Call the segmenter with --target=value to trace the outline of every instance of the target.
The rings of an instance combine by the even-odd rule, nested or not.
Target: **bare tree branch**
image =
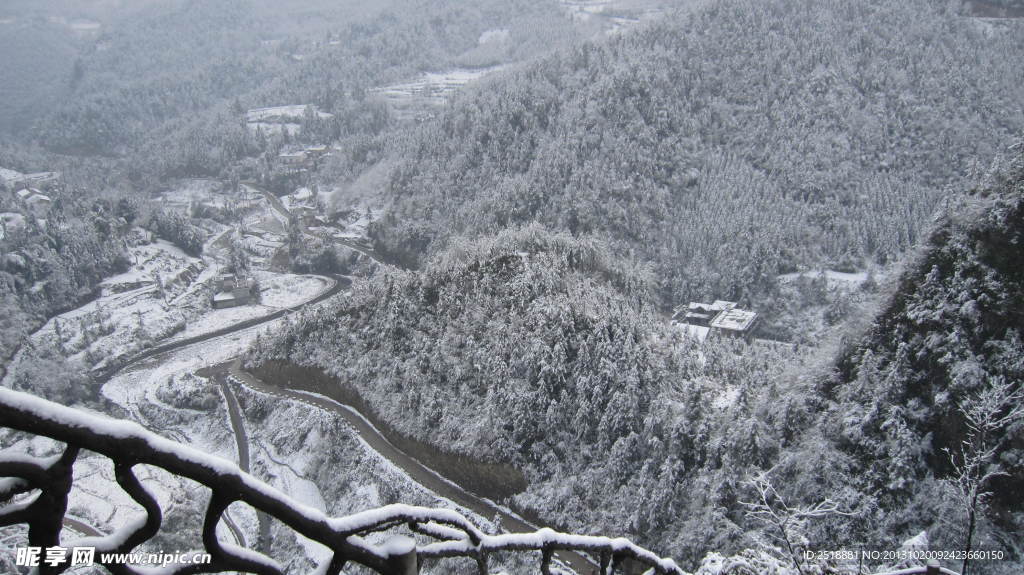
[[[776,530],[779,541],[784,544],[796,569],[800,572],[804,573],[803,560],[798,551],[796,540],[802,539],[811,520],[834,515],[853,515],[853,513],[842,511],[837,503],[828,498],[809,506],[790,506],[773,485],[769,476],[774,468],[762,472],[747,480],[746,484],[752,488],[757,495],[757,499],[751,502],[739,501],[745,507],[747,515],[768,525]]]

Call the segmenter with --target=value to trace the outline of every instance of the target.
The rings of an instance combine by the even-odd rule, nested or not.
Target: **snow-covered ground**
[[[237,388],[239,399],[248,417],[247,425],[250,430],[253,473],[298,500],[330,515],[339,516],[363,511],[398,501],[409,504],[449,508],[462,513],[477,524],[493,528],[488,520],[423,488],[398,467],[375,451],[339,417],[327,411],[290,398],[273,397],[242,386]],[[323,558],[325,550],[320,544],[297,537],[306,557],[313,559]],[[369,540],[381,543],[381,535],[371,535]],[[435,573],[446,573],[443,563]]]
[[[287,131],[289,135],[295,135],[302,129],[299,122],[304,116],[308,106],[304,104],[297,104],[253,109],[247,111],[246,116],[247,127],[254,133],[259,130],[268,135],[281,133],[283,131]],[[319,118],[331,118],[332,114],[321,111],[314,111]]]
[[[267,233],[284,235],[289,224],[289,215],[281,212],[265,195],[258,190],[247,185],[243,185],[239,188],[249,197],[254,199],[249,201],[248,209],[243,218],[244,230],[265,238]]]
[[[439,104],[443,104],[455,91],[469,83],[482,77],[505,68],[505,66],[492,66],[492,67],[472,69],[455,69],[442,72],[432,72],[424,73],[414,81],[387,86],[373,90],[388,99],[402,100],[413,98],[424,98],[435,101]]]
[[[265,316],[284,308],[293,308],[306,301],[312,299],[331,287],[327,280],[319,276],[305,275],[280,274],[262,271],[252,273],[259,280],[261,291],[261,300],[259,304],[255,304],[223,309],[210,309],[197,318],[188,322],[184,330],[174,335],[169,341],[177,341],[216,331],[247,320]]]
[[[203,257],[192,257],[164,240],[129,248],[130,270],[106,279],[100,284],[101,296],[80,307],[52,318],[31,337],[33,341],[51,346],[72,360],[79,360],[91,368],[100,368],[164,340],[173,341],[214,331],[242,321],[265,316],[283,308],[291,308],[314,297],[330,287],[328,281],[316,276],[285,274],[266,271],[267,262],[283,244],[283,236],[265,233],[245,236],[241,243],[249,252],[255,269],[252,273],[261,284],[261,301],[257,304],[218,310],[211,309],[210,298],[216,278],[220,275],[226,255],[226,244],[234,231],[224,227],[207,240]],[[279,225],[275,212],[266,200],[261,198],[263,210],[254,211],[256,225],[266,219]],[[202,183],[179,188],[183,195],[206,188]],[[8,378],[13,376],[22,357],[19,352],[9,369]]]
[[[844,285],[848,287],[857,287],[864,283],[868,278],[868,272],[858,272],[852,273],[829,270],[822,271],[812,271],[796,272],[779,275],[778,279],[783,282],[790,282],[802,277],[812,279],[820,277],[825,277],[830,286],[835,286]]]
[[[297,104],[295,105],[290,105],[259,108],[248,110],[246,116],[246,121],[251,123],[256,122],[276,122],[288,119],[301,119],[304,115],[306,110],[309,105],[305,104]],[[320,111],[314,112],[321,118],[331,118],[332,114]]]
[[[319,295],[332,285],[328,279],[315,276],[274,273],[260,269],[255,257],[253,275],[261,282],[261,304],[218,310],[210,310],[210,292],[226,261],[235,229],[213,222],[203,224],[212,231],[201,258],[189,256],[163,239],[129,248],[130,270],[104,280],[99,298],[79,308],[56,316],[31,336],[32,342],[56,349],[76,366],[99,367],[139,352],[141,347],[203,334],[298,305]],[[161,435],[235,462],[237,456],[232,426],[217,385],[195,374],[197,369],[238,356],[251,345],[256,335],[280,326],[281,319],[181,349],[166,356],[151,359],[118,374],[103,386],[101,394],[133,419]],[[75,486],[69,501],[70,516],[108,533],[140,515],[138,505],[117,488],[109,460],[87,454],[78,459]],[[177,532],[196,532],[202,514],[196,513],[196,502],[207,498],[206,489],[152,467],[140,466],[136,471],[139,478],[156,496],[166,513],[165,523],[177,525],[152,543],[154,548],[186,550],[197,547],[197,541],[183,539]],[[214,203],[222,193],[217,182],[190,179],[164,195],[165,206],[184,209],[193,202]],[[225,540],[251,545],[256,539],[258,521],[250,508],[231,506],[222,536]],[[3,446],[21,452],[42,454],[54,451],[53,443],[39,438],[6,440],[7,434],[0,431]],[[280,224],[275,211],[263,195],[242,189],[257,205],[250,215]],[[316,487],[297,476],[286,487],[301,490],[304,500],[316,501]],[[9,386],[18,373],[18,366],[38,345],[24,346],[11,363],[6,382]],[[282,238],[259,231],[279,243]]]
[[[24,174],[15,170],[0,167],[0,182],[4,182],[20,178]]]
[[[69,18],[62,16],[48,16],[47,20],[52,24],[64,27],[74,33],[81,35],[95,35],[100,33],[103,27],[101,22],[85,18]]]
[[[284,244],[284,216],[261,194],[242,185],[241,194],[247,197],[251,208],[243,212],[245,234],[209,220],[202,225],[212,232],[205,243],[203,257],[191,257],[164,240],[129,248],[130,271],[105,279],[98,299],[51,319],[31,337],[94,369],[139,352],[141,347],[197,336],[306,302],[331,287],[324,277],[266,272],[267,260]],[[277,398],[263,398],[269,405],[246,421],[254,473],[309,506],[340,515],[395,501],[455,507],[425,490],[356,437],[332,416],[293,401],[279,407]],[[118,407],[112,410],[164,436],[234,462],[238,459],[234,430],[218,385],[195,371],[240,356],[260,334],[280,328],[283,318],[140,362],[115,375],[99,389],[103,398]],[[110,460],[86,452],[79,459],[68,515],[104,532],[123,527],[142,514],[138,504],[116,487]],[[199,547],[195,536],[203,516],[195,508],[209,496],[205,488],[149,466],[138,466],[135,473],[165,509],[165,525],[175,525],[150,544],[153,550],[172,551]],[[217,310],[209,309],[211,287],[226,263],[235,237],[250,254],[261,289],[260,304]],[[186,210],[198,203],[215,206],[232,205],[233,200],[215,180],[187,180],[162,195],[164,208]],[[252,509],[233,504],[218,532],[223,540],[252,546],[258,538],[259,524]],[[40,438],[12,439],[0,431],[0,447],[36,454],[52,453],[57,445]],[[368,224],[381,212],[359,207],[346,220],[345,238],[362,237]],[[326,551],[317,544],[300,541],[300,553],[291,559],[307,564],[309,559],[323,559]],[[286,199],[287,205],[307,205],[314,197],[309,189],[300,189]],[[251,418],[271,418],[274,423],[262,426]],[[12,362],[8,377],[16,373],[20,355]],[[74,535],[65,531],[64,542],[74,541]],[[481,524],[488,524],[484,518],[474,517]]]
[[[397,500],[413,504],[442,506],[467,511],[428,492],[360,440],[338,417],[293,400],[283,400],[245,389],[236,390],[243,405],[244,425],[250,448],[252,473],[300,502],[335,516],[368,509]],[[194,374],[199,368],[231,359],[250,346],[258,335],[280,327],[277,321],[183,348],[164,357],[148,360],[114,377],[101,388],[104,397],[121,407],[134,419],[156,433],[233,462],[237,461],[234,432],[222,397],[214,382]],[[115,486],[112,469],[107,459],[87,453],[80,458],[70,499],[70,515],[106,532],[123,527],[142,513],[137,504]],[[141,482],[153,493],[165,511],[165,523],[177,526],[152,543],[153,550],[174,551],[194,548],[202,515],[196,512],[196,504],[209,497],[206,488],[151,467],[141,466],[135,470]],[[218,536],[224,541],[237,542],[236,531],[245,545],[252,546],[259,539],[258,522],[251,508],[235,503],[225,514],[235,529],[229,529],[224,522]],[[295,555],[276,558],[304,565],[328,556],[324,547],[295,535]],[[47,440],[27,439],[12,446],[20,451],[43,454],[53,449]],[[280,542],[289,531],[276,525],[273,540]],[[471,516],[478,524],[487,525],[486,518]],[[74,539],[65,533],[65,542]]]
[[[569,17],[580,22],[598,22],[602,25],[606,33],[613,34],[620,33],[638,24],[658,19],[664,16],[669,9],[677,8],[684,3],[678,2],[669,2],[665,0],[558,0]]]
[[[380,95],[392,108],[398,117],[405,119],[418,119],[429,115],[431,111],[444,105],[454,93],[469,83],[507,67],[502,65],[475,69],[456,69],[440,72],[426,72],[414,80],[373,89],[371,92]]]
[[[684,336],[703,343],[707,338],[710,332],[710,327],[689,324],[684,322],[678,322],[674,321],[670,323],[674,328],[678,329]]]
[[[275,327],[271,325],[261,325],[219,338],[189,346],[165,356],[145,362],[113,377],[101,390],[104,396],[128,412],[131,418],[157,433],[232,462],[237,462],[236,444],[224,401],[214,383],[194,374],[200,368],[231,359],[250,345],[258,334]],[[139,514],[138,507],[112,487],[109,478],[101,474],[76,481],[72,496],[72,505],[77,501],[86,509],[105,509],[89,499],[89,492],[115,492],[116,496],[108,497],[108,507],[114,510],[105,517],[91,517],[94,526],[105,531],[120,527]],[[168,504],[179,507],[179,518],[190,530],[199,527],[195,505],[207,497],[206,489],[189,481],[164,473],[142,481],[148,487],[154,487],[165,510]],[[250,510],[232,506],[227,515],[242,533],[245,543],[256,542],[257,532],[255,517]],[[221,539],[237,543],[230,531],[225,529]],[[180,543],[172,540],[161,544],[172,545]]]
[[[280,198],[281,203],[290,212],[300,207],[317,208],[318,200],[318,195],[313,192],[309,187],[300,187],[295,191]]]
[[[119,294],[144,285],[156,287],[156,283],[168,284],[191,266],[203,265],[203,260],[185,254],[181,249],[164,240],[157,239],[151,244],[132,247],[127,251],[132,264],[132,270],[107,278],[100,285],[106,295]]]
[[[264,135],[276,135],[286,131],[290,137],[298,134],[301,130],[301,125],[296,123],[288,122],[279,123],[257,122],[248,122],[246,125],[250,131],[254,134],[261,130]]]
[[[367,237],[367,228],[374,220],[378,219],[383,212],[378,210],[376,212],[370,209],[363,211],[357,209],[352,217],[335,225],[315,226],[308,227],[308,232],[320,237],[338,239],[363,239]]]
[[[269,261],[277,251],[285,245],[285,236],[280,233],[274,233],[264,232],[259,234],[251,232],[244,235],[241,240],[241,243],[250,254],[254,262],[263,265],[267,265]],[[270,219],[274,224],[279,225],[276,219]]]
[[[190,445],[208,453],[233,461],[237,458],[232,427],[219,391],[210,381],[195,374],[198,369],[236,357],[249,347],[258,335],[279,327],[282,319],[186,347],[162,357],[150,359],[115,376],[102,387],[102,395],[129,414],[129,418],[166,437]],[[140,514],[139,506],[116,487],[110,462],[101,457],[85,453],[76,465],[76,481],[69,500],[69,515],[105,532],[122,527]],[[196,513],[195,505],[206,498],[205,488],[150,467],[143,466],[136,470],[140,480],[154,493],[166,513],[165,522],[197,529],[201,514]],[[268,273],[264,278],[276,303],[293,305],[313,296],[328,285],[324,279],[307,276],[284,278]],[[256,540],[257,523],[251,510],[232,507],[227,514],[249,544]],[[33,438],[5,444],[14,451],[39,454],[52,453],[53,445],[47,439]],[[189,549],[191,544],[172,533],[153,543],[168,549]],[[204,315],[197,327],[189,326],[193,332],[222,327],[225,322],[211,322]],[[222,537],[233,542],[232,531],[226,530]],[[85,310],[80,309],[70,313],[85,314]]]
[[[453,94],[468,84],[506,68],[508,64],[481,68],[459,68],[435,72],[427,72],[412,80],[375,88],[370,92],[380,95],[390,106],[398,118],[420,120],[430,117],[436,109],[446,104]],[[570,18],[583,22],[598,21],[605,32],[612,34],[619,33],[637,24],[662,18],[669,9],[678,8],[680,3],[667,0],[558,0]],[[491,29],[482,33],[478,40],[480,45],[509,39],[509,31],[505,29]],[[692,3],[699,0],[686,0]]]
[[[383,209],[376,209],[366,206],[355,206],[349,212],[347,217],[340,219],[333,225],[313,226],[307,227],[308,232],[319,237],[327,239],[350,240],[364,240],[367,236],[367,229],[370,224],[384,215]]]
[[[101,285],[101,296],[80,307],[53,317],[30,337],[34,343],[51,345],[71,360],[82,360],[89,367],[101,367],[118,358],[126,357],[140,350],[142,346],[164,338],[183,327],[187,321],[208,307],[206,283],[215,277],[215,271],[207,261],[189,256],[176,247],[161,239],[154,243],[130,248],[129,257],[134,263],[132,270],[107,279]],[[12,377],[23,358],[23,352],[19,352],[11,363],[7,377]]]
[[[478,39],[478,44],[482,45],[494,42],[498,43],[506,41],[510,38],[510,31],[504,27],[500,29],[490,29],[483,32]]]
[[[323,277],[310,275],[280,274],[260,271],[255,273],[261,287],[261,305],[277,309],[282,308],[292,308],[318,295],[329,288],[329,284]]]
[[[240,186],[237,191],[228,190],[224,183],[219,180],[207,179],[186,179],[176,183],[173,187],[159,195],[156,205],[165,209],[176,211],[188,215],[194,206],[201,206],[218,210],[223,210],[229,208],[246,212],[261,209],[266,202],[262,194],[244,185]]]
[[[188,209],[192,203],[224,203],[222,196],[218,193],[222,186],[220,181],[208,179],[188,179],[181,182],[173,188],[161,194],[159,200],[163,207],[182,211]]]

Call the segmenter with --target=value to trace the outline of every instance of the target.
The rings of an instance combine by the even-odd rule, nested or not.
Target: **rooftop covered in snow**
[[[724,300],[716,300],[712,303],[692,302],[677,309],[671,320],[680,326],[689,337],[703,341],[716,332],[731,335],[740,335],[749,337],[752,332],[758,317],[756,312],[738,308],[738,303]]]
[[[710,323],[711,328],[741,332],[749,330],[753,325],[757,317],[758,313],[734,308],[732,309],[722,310]]]

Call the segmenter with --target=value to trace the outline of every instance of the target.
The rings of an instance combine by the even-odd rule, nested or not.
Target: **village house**
[[[231,274],[223,274],[217,282],[217,290],[211,298],[212,309],[220,309],[245,305],[255,301],[259,294],[259,286],[253,278],[244,278]]]
[[[296,205],[290,209],[292,216],[303,226],[307,227],[320,225],[323,223],[320,219],[318,210],[314,206],[304,205]]]
[[[690,337],[703,341],[712,336],[740,337],[751,341],[759,315],[755,312],[738,308],[736,303],[723,300],[717,300],[710,304],[698,302],[690,302],[687,306],[679,308],[673,316],[672,323],[677,326]]]
[[[299,150],[301,151],[289,152],[284,152],[279,154],[278,159],[282,165],[295,168],[309,167],[311,163],[311,159],[305,150]]]
[[[20,201],[24,204],[27,210],[37,217],[45,217],[52,205],[52,199],[48,196],[37,189],[33,188],[24,188],[17,191],[16,195]]]
[[[329,147],[325,145],[318,145],[312,146],[306,148],[305,152],[314,159],[319,159],[328,154],[329,150]]]
[[[60,172],[39,172],[37,173],[24,174],[7,181],[6,185],[15,190],[31,188],[38,190],[49,190],[59,184],[61,175]]]

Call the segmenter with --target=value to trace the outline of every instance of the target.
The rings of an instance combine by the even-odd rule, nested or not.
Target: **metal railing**
[[[592,557],[595,571],[604,575],[623,569],[628,562],[635,562],[661,575],[686,575],[672,560],[663,558],[622,538],[570,535],[543,528],[531,533],[488,535],[461,514],[446,509],[393,505],[343,517],[331,517],[301,504],[239,469],[235,464],[157,435],[132,422],[110,419],[63,406],[26,393],[0,388],[0,426],[49,438],[66,444],[61,455],[38,459],[15,453],[0,453],[0,527],[27,524],[29,547],[58,548],[74,478],[73,467],[83,449],[99,454],[113,461],[117,485],[145,510],[145,517],[107,536],[89,539],[99,563],[114,575],[142,573],[134,566],[104,561],[104,555],[129,553],[159,534],[164,516],[159,502],[134,474],[136,465],[153,465],[207,487],[211,493],[202,524],[201,540],[211,562],[176,566],[170,572],[179,575],[230,570],[265,575],[281,575],[284,569],[267,555],[220,542],[215,532],[229,505],[239,501],[280,521],[294,531],[331,549],[331,558],[317,568],[316,573],[337,575],[346,564],[355,563],[386,575],[414,575],[424,560],[461,556],[475,561],[481,574],[487,574],[489,555],[506,551],[540,551],[540,572],[550,574],[555,551],[564,550]],[[61,574],[70,567],[68,557],[59,562],[38,564],[39,575]],[[405,528],[420,541],[396,532],[386,544],[370,543],[365,536]]]

